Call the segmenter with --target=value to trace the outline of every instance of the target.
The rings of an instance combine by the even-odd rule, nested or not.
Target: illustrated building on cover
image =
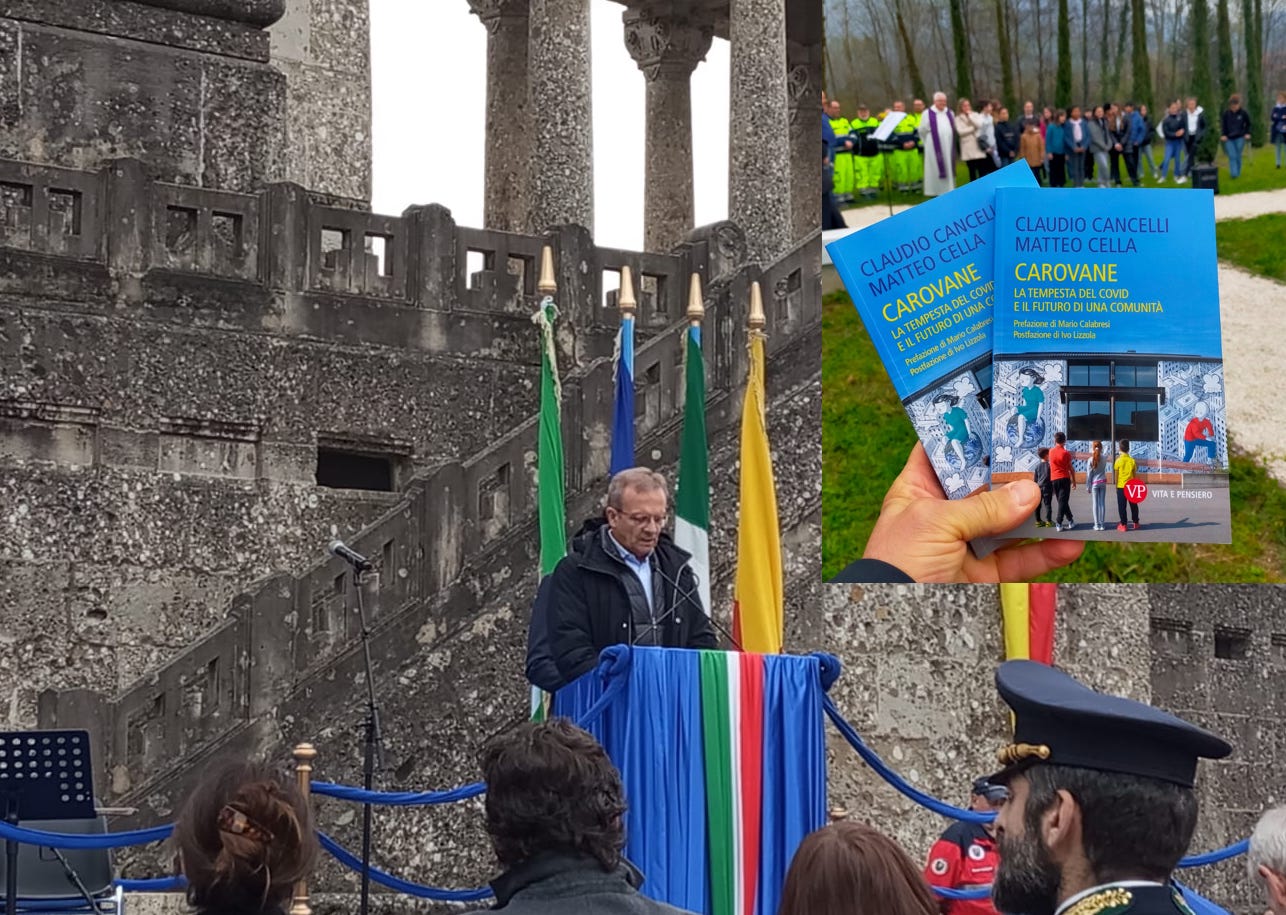
[[[1039,449],[1054,447],[1056,433],[1064,433],[1077,487],[1067,502],[1074,522],[1070,529],[1037,528],[1034,515],[1013,536],[1227,542],[1230,537],[1226,400],[1220,331],[1212,194],[1119,190],[1085,196],[1062,190],[1045,190],[1038,197],[1019,189],[997,191],[996,312],[992,408],[992,483],[1031,478],[1040,463]],[[1108,470],[1102,530],[1095,530],[1091,490],[1084,489],[1093,446],[1100,441]],[[1142,482],[1139,529],[1117,530],[1123,519],[1116,491],[1131,478]],[[1115,470],[1126,441],[1134,466]]]

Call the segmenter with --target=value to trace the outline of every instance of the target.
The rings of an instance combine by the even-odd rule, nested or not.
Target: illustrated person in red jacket
[[[946,830],[931,849],[924,873],[925,879],[933,886],[955,889],[990,886],[1000,862],[993,825],[957,821]],[[997,810],[1009,796],[1006,787],[990,784],[984,777],[973,782],[969,808],[976,811]],[[940,899],[942,915],[998,915],[989,898],[972,900]]]
[[[1203,401],[1198,401],[1194,406],[1193,411],[1194,415],[1189,421],[1185,430],[1185,449],[1184,462],[1190,462],[1196,449],[1200,447],[1206,449],[1207,458],[1213,463],[1216,459],[1217,445],[1214,436],[1214,428],[1208,416],[1208,405]]]

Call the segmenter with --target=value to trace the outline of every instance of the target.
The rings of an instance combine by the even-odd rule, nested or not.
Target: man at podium
[[[665,477],[647,468],[637,467],[618,472],[609,483],[605,520],[586,523],[576,548],[558,563],[550,577],[550,627],[554,661],[565,682],[570,682],[596,666],[601,649],[617,644],[716,649],[716,638],[700,597],[699,584],[689,564],[690,554],[676,546],[664,529],[670,508]]]

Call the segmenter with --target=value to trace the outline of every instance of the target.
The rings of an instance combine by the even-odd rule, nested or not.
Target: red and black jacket
[[[999,864],[999,856],[994,839],[980,823],[956,822],[945,831],[932,848],[924,872],[925,879],[934,886],[956,889],[990,885],[993,881]],[[956,900],[940,899],[942,912],[946,915],[998,915],[989,898],[977,900]]]

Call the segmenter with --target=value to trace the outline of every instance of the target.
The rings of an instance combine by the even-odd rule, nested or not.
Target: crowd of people
[[[909,110],[900,99],[879,113],[860,103],[850,118],[839,100],[823,98],[824,155],[830,166],[824,193],[823,223],[834,221],[827,207],[877,195],[883,190],[936,196],[955,187],[956,162],[964,162],[971,181],[1017,161],[1025,161],[1041,184],[1052,187],[1082,187],[1091,182],[1100,187],[1140,186],[1144,171],[1156,182],[1186,183],[1191,177],[1205,133],[1217,129],[1232,180],[1241,176],[1244,152],[1252,133],[1252,116],[1234,93],[1217,119],[1192,98],[1173,100],[1157,119],[1144,104],[1108,102],[1098,105],[1038,109],[1028,100],[1016,117],[997,99],[959,99],[954,109],[948,107],[946,94],[938,92],[928,108],[922,99],[913,99]],[[1286,158],[1286,92],[1279,92],[1269,118],[1278,169]],[[890,112],[903,115],[884,137],[876,133]],[[1152,146],[1159,141],[1163,146],[1159,165]]]
[[[1190,845],[1199,813],[1194,786],[1198,759],[1223,759],[1232,747],[1218,736],[1149,705],[1093,691],[1060,670],[1030,661],[1010,661],[996,670],[996,687],[1013,714],[1013,742],[999,749],[1000,770],[974,782],[970,807],[995,814],[993,821],[952,825],[933,846],[922,869],[898,843],[871,825],[833,813],[833,822],[808,835],[796,850],[785,878],[777,915],[967,915],[1083,913],[1087,915],[1191,915],[1171,875]],[[645,876],[627,859],[625,818],[631,815],[620,772],[593,736],[564,719],[519,724],[488,741],[478,759],[486,787],[484,823],[499,873],[490,883],[496,901],[489,908],[520,915],[576,912],[586,915],[685,915],[681,910],[647,897]],[[296,881],[310,877],[318,847],[309,805],[291,779],[260,765],[237,763],[215,769],[190,797],[175,826],[179,868],[186,878],[188,902],[199,915],[281,915],[288,909]],[[1274,915],[1286,915],[1286,806],[1263,813],[1249,841],[1247,873]],[[990,896],[978,899],[939,898],[930,887],[959,890],[990,886]]]

